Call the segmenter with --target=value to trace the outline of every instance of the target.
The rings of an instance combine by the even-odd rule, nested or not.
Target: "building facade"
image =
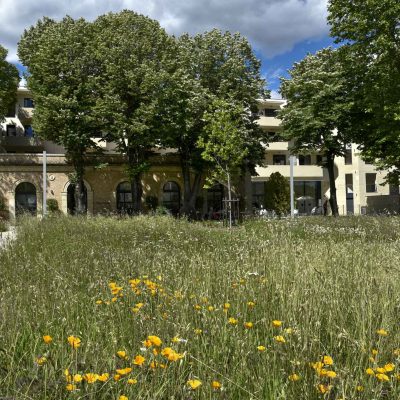
[[[73,170],[66,160],[63,147],[38,138],[32,128],[32,120],[34,109],[34,102],[28,88],[18,88],[16,106],[9,113],[4,123],[0,124],[0,213],[8,214],[11,219],[21,212],[28,212],[40,214],[43,206],[43,151],[47,152],[47,169],[46,182],[48,199],[53,199],[63,213],[73,213],[75,208],[74,199],[74,185],[70,177]],[[398,211],[399,201],[398,187],[381,186],[384,174],[376,171],[372,165],[365,164],[358,155],[356,146],[351,144],[347,156],[336,159],[336,174],[337,192],[340,214],[359,214],[371,212]],[[88,213],[92,214],[128,211],[132,205],[129,182],[127,180],[123,159],[116,151],[113,143],[102,141],[98,143],[103,148],[106,167],[99,169],[94,162],[85,169],[85,199]],[[289,177],[289,156],[290,142],[284,141],[280,136],[280,122],[276,117],[276,112],[286,103],[281,100],[268,100],[260,103],[260,124],[268,133],[270,139],[265,151],[265,166],[256,168],[257,175],[247,179],[244,186],[243,204],[248,212],[263,205],[266,195],[265,184],[272,172],[280,172],[284,177]],[[143,177],[143,201],[146,209],[161,204],[175,214],[181,206],[183,185],[179,160],[174,151],[159,150],[151,161],[151,168]],[[317,164],[321,161],[318,154],[297,154],[294,172],[296,206],[300,214],[309,214],[321,205],[325,196],[329,198],[329,185],[326,170]],[[211,218],[218,218],[222,208],[224,189],[220,184],[211,188],[202,190],[197,207],[199,214]]]

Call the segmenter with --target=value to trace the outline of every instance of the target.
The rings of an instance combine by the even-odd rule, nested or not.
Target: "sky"
[[[249,40],[256,54],[262,60],[262,75],[267,81],[267,86],[273,98],[279,98],[279,84],[281,76],[287,76],[287,70],[292,67],[293,63],[299,61],[309,52],[313,53],[332,44],[327,23],[327,0],[78,0],[0,0],[0,20],[7,23],[0,24],[0,44],[9,50],[8,61],[15,63],[22,72],[23,68],[19,63],[17,55],[17,44],[23,31],[45,16],[58,20],[69,14],[73,18],[82,17],[91,21],[101,14],[129,9],[156,19],[168,33],[178,35],[186,32],[194,34],[217,28],[224,31],[239,32]]]

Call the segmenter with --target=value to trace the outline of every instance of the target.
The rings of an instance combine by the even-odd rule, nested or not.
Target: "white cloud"
[[[17,43],[24,29],[36,23],[39,18],[46,16],[59,19],[68,14],[75,18],[83,17],[91,20],[102,14],[111,11],[117,12],[125,8],[131,9],[155,19],[170,33],[179,34],[186,32],[193,34],[217,27],[223,30],[238,31],[247,36],[255,48],[261,52],[265,57],[270,57],[290,51],[295,44],[304,40],[320,38],[329,31],[326,23],[327,7],[327,0],[166,0],[57,0],[37,0],[30,2],[23,0],[0,0],[0,44],[9,49],[9,61],[17,61],[16,50]]]

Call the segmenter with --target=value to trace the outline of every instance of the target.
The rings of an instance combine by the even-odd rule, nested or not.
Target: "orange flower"
[[[137,355],[134,359],[133,364],[140,366],[145,362],[145,358],[143,356],[139,355]]]

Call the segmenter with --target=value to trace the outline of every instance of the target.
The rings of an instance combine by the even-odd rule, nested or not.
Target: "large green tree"
[[[94,23],[94,39],[92,46],[98,65],[97,93],[99,94],[96,106],[96,111],[103,122],[107,140],[111,140],[116,143],[118,150],[127,158],[127,172],[131,182],[134,212],[140,212],[142,204],[141,200],[143,191],[141,181],[143,173],[149,168],[149,157],[155,145],[159,144],[162,107],[160,100],[168,78],[173,41],[160,26],[157,22],[147,17],[126,10],[116,14],[110,13],[99,17]]]
[[[6,59],[8,53],[6,49],[0,45],[0,122],[2,122],[7,114],[8,110],[15,102],[16,97],[16,93],[19,81],[19,74],[17,68],[13,64],[9,63]]]
[[[400,174],[400,2],[396,0],[329,0],[329,22],[331,26],[331,34],[337,41],[343,45],[340,50],[344,57],[343,63],[346,68],[348,77],[351,81],[349,85],[349,91],[354,100],[354,111],[351,116],[352,130],[355,142],[359,143],[364,157],[375,163],[382,169],[390,170],[388,177],[397,182]]]
[[[35,113],[33,121],[34,128],[42,138],[53,141],[65,147],[67,158],[74,168],[76,213],[85,213],[84,190],[84,183],[85,167],[89,153],[98,148],[92,138],[99,135],[102,129],[101,124],[94,111],[97,97],[96,88],[96,78],[98,71],[98,67],[92,54],[93,30],[91,24],[82,19],[74,20],[68,16],[59,22],[45,18],[24,32],[18,46],[18,53],[21,61],[28,68],[27,83],[35,100]]]
[[[198,147],[203,150],[201,154],[204,160],[210,162],[209,173],[207,179],[209,185],[212,186],[217,182],[223,185],[227,188],[228,198],[228,207],[229,227],[232,228],[232,186],[234,178],[239,176],[241,168],[245,159],[249,153],[247,136],[251,135],[246,126],[246,122],[250,115],[242,106],[237,104],[233,101],[221,100],[218,99],[213,102],[209,111],[204,114],[205,128],[197,143]]]
[[[246,128],[253,133],[249,137],[248,147],[253,147],[246,160],[247,167],[253,167],[257,164],[261,164],[265,154],[260,143],[264,137],[256,122],[257,116],[257,99],[265,97],[265,83],[260,74],[260,64],[247,40],[238,34],[223,33],[217,29],[191,37],[185,34],[177,40],[175,52],[176,63],[170,84],[165,93],[165,114],[166,122],[163,127],[168,131],[164,137],[164,145],[177,149],[180,160],[184,185],[182,213],[191,216],[194,212],[195,202],[198,195],[208,167],[208,161],[201,156],[202,151],[197,144],[200,136],[204,137],[205,123],[203,117],[204,113],[216,99],[232,99],[250,114],[246,121]]]
[[[350,140],[348,119],[352,106],[351,98],[348,97],[346,73],[342,66],[337,51],[328,48],[320,51],[313,55],[309,54],[289,71],[290,79],[281,79],[281,93],[288,103],[278,115],[282,120],[283,135],[293,141],[292,153],[306,151],[319,152],[324,158],[324,165],[327,169],[329,177],[330,193],[330,203],[333,215],[338,216],[335,179],[334,162],[336,156],[344,156],[346,149],[346,145]]]

